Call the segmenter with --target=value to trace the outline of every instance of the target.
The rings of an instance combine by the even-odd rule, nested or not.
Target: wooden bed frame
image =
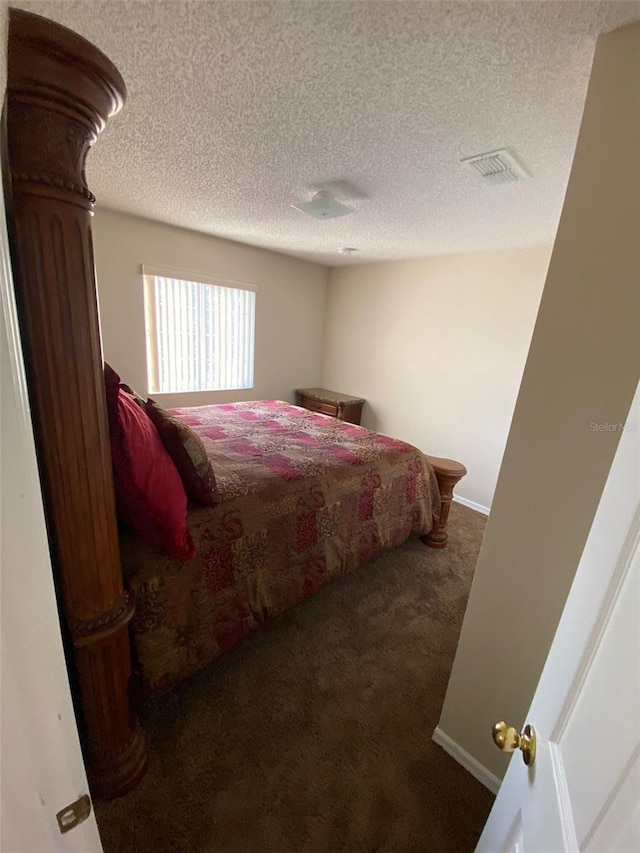
[[[106,409],[91,230],[91,220],[95,199],[86,184],[84,170],[87,153],[109,118],[123,106],[127,89],[117,69],[101,52],[77,34],[40,16],[11,8],[9,22],[8,73],[3,150],[4,177],[13,268],[47,526],[78,721],[93,797],[114,798],[136,786],[146,772],[147,756],[144,734],[138,723],[131,694],[132,670],[128,625],[136,608],[124,587],[120,561]],[[457,462],[429,457],[436,471],[442,498],[440,521],[423,541],[435,549],[446,546],[448,513],[454,486],[467,470]]]

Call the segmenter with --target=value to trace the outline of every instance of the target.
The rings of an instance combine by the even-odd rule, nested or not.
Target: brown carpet
[[[95,806],[105,853],[166,853],[350,853],[427,851],[437,853],[473,850],[494,797],[430,739],[439,717],[486,519],[467,508],[452,505],[449,548],[435,552],[415,540],[381,556],[330,586],[240,645],[147,710],[145,722],[151,745],[150,770],[140,787],[123,799]]]

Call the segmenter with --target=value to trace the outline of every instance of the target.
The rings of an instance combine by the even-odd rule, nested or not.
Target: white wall
[[[322,266],[276,253],[112,211],[98,209],[93,224],[94,247],[104,355],[123,380],[142,393],[147,393],[144,308],[141,263],[258,284],[256,319],[255,381],[254,389],[238,392],[215,392],[156,396],[165,405],[183,406],[248,399],[292,399],[294,388],[317,385],[320,377],[321,348],[328,271]]]
[[[0,847],[3,853],[95,853],[102,850],[93,812],[86,821],[62,836],[55,815],[88,790],[76,726],[62,644],[28,402],[13,289],[5,222],[4,195],[0,184],[0,301],[3,307],[0,322],[0,386],[2,403],[0,413],[0,526],[1,737],[0,760],[1,788]],[[6,2],[0,0],[0,96],[4,99],[6,80]]]
[[[475,760],[501,778],[506,766],[502,754],[491,744],[491,724],[502,719],[515,726],[522,726],[588,535],[621,432],[617,429],[594,429],[592,425],[625,424],[640,372],[640,251],[637,234],[640,224],[640,23],[600,37],[598,41],[581,129],[560,223],[490,517],[479,560],[439,726],[448,737]],[[628,423],[640,439],[640,425]]]
[[[362,424],[405,440],[434,455],[456,458],[467,466],[469,474],[459,485],[456,493],[484,506],[490,507],[549,262],[550,249],[542,248],[334,268],[330,275],[323,352],[322,385],[366,398]]]

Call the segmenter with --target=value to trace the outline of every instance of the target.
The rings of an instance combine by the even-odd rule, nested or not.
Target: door
[[[3,192],[0,183],[0,370],[0,442],[1,602],[0,607],[2,699],[1,738],[1,813],[0,848],[3,853],[97,853],[102,850],[94,814],[62,835],[55,815],[89,791],[76,727],[62,645],[36,461],[14,299],[6,231]],[[0,97],[4,96],[6,77],[6,3],[0,0]]]
[[[589,853],[637,853],[640,849],[640,431],[640,408],[638,391],[626,425],[612,425],[623,434],[560,622],[526,721],[537,729],[537,752],[534,764],[526,768],[519,751],[515,751],[477,848],[477,853],[563,853],[568,850]],[[526,590],[521,590],[521,601],[526,607]]]
[[[7,256],[2,190],[0,185],[0,349],[1,383],[0,441],[1,601],[0,610],[2,701],[0,763],[2,783],[1,800],[0,850],[6,853],[97,853],[102,850],[93,813],[86,821],[62,835],[55,815],[89,791],[76,727],[62,645],[26,391]]]

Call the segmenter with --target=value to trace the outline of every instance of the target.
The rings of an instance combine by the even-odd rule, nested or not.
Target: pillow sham
[[[196,549],[187,525],[187,498],[181,479],[154,426],[144,410],[123,390],[119,388],[117,398],[117,423],[110,433],[116,500],[119,513],[145,542],[164,548],[171,556],[181,560],[189,560],[195,556]]]
[[[121,432],[118,415],[118,397],[120,382],[120,377],[106,361],[103,366],[107,412],[110,434],[117,434],[119,438]]]
[[[177,468],[188,497],[194,501],[209,506],[215,505],[219,500],[215,475],[202,440],[192,428],[178,417],[166,411],[153,399],[149,398],[146,403],[146,412],[158,431],[163,444]]]
[[[132,397],[137,404],[144,410],[146,403],[145,399],[140,395],[132,388],[128,384],[120,382],[120,389],[124,390],[128,394]]]

